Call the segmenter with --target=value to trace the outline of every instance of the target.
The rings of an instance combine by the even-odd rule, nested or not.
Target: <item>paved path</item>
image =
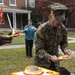
[[[75,43],[75,38],[68,37],[69,40],[68,43]]]
[[[17,48],[24,48],[26,46],[23,44],[19,45],[10,45],[6,46],[4,45],[0,46],[0,49],[6,49]]]
[[[6,45],[0,46],[0,49],[6,49],[17,48],[25,48],[25,44],[19,44],[17,45],[12,45],[4,46]],[[35,45],[33,45],[33,48],[35,48]]]

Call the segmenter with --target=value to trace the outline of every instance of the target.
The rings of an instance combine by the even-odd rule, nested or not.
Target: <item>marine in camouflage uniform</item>
[[[60,25],[57,27],[52,27],[50,21],[49,21],[45,23],[40,25],[38,29],[37,30],[36,34],[35,47],[36,50],[34,59],[35,63],[35,65],[50,69],[57,71],[59,71],[59,62],[55,62],[51,61],[51,56],[56,55],[58,58],[58,52],[59,52],[58,48],[60,44],[60,47],[63,52],[67,49],[68,49],[67,37],[67,33],[68,33],[67,29],[61,22]],[[57,7],[58,8],[54,7],[53,7],[53,10],[55,8],[56,11],[57,8],[60,9]],[[65,9],[62,8],[64,11],[66,8]]]

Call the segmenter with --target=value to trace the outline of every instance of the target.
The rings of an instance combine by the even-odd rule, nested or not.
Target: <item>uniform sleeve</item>
[[[62,42],[60,44],[61,49],[64,53],[64,50],[68,49],[68,40],[67,39],[68,31],[66,27],[63,31],[63,35]]]
[[[35,44],[36,54],[40,59],[44,59],[43,58],[48,62],[50,62],[51,55],[47,53],[44,49],[45,43],[44,34],[43,36],[42,32],[38,31],[37,33],[36,31],[36,37]]]

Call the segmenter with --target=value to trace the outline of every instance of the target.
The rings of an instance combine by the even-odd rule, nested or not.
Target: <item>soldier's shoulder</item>
[[[66,28],[66,26],[62,23],[61,22],[61,27],[64,28]]]
[[[61,23],[62,25],[61,24],[62,29],[67,31],[68,30],[65,25]]]
[[[50,22],[48,21],[42,24],[38,27],[37,31],[43,30],[44,27],[45,29],[45,26]]]

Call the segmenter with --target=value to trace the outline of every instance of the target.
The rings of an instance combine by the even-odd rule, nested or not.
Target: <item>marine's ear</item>
[[[49,18],[52,19],[52,14],[49,14]]]

